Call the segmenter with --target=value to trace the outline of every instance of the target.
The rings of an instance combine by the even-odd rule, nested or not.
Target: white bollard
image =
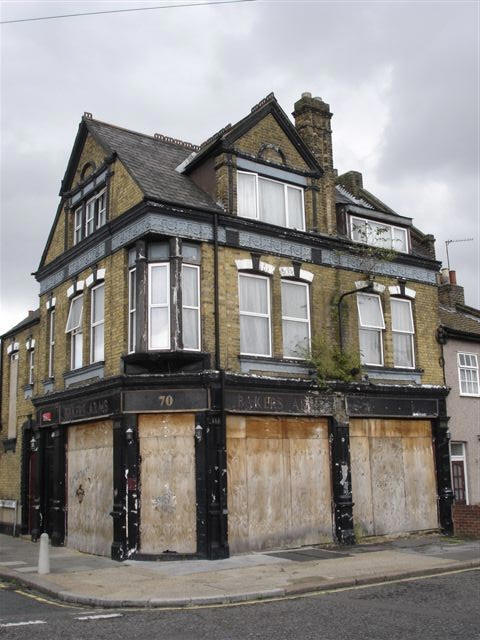
[[[47,533],[42,533],[40,537],[40,543],[38,565],[38,574],[46,574],[50,573],[49,548],[49,538]]]

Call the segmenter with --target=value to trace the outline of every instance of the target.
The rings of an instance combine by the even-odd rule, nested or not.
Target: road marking
[[[120,617],[123,615],[120,613],[114,613],[110,614],[103,614],[95,615],[81,616],[75,618],[78,620],[89,620],[104,619],[109,618]]]
[[[6,567],[18,565],[26,565],[27,563],[23,561],[3,561],[5,562],[0,562],[0,566],[4,566]]]
[[[73,608],[77,609],[82,607],[74,604],[67,604],[61,603],[30,593],[20,590],[15,590],[15,592],[23,596],[28,597],[37,601],[48,604],[64,608]]]
[[[12,623],[8,623],[0,624],[0,627],[7,627],[20,626],[27,625],[42,624],[46,624],[46,621],[40,620],[36,620],[34,621],[18,622]]]

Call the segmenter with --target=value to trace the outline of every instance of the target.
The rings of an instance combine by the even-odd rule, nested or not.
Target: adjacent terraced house
[[[62,183],[58,208],[36,275],[40,290],[39,309],[3,336],[0,475],[0,498],[18,501],[18,528],[36,538],[46,530],[54,543],[119,559],[182,556],[221,558],[240,551],[314,544],[334,540],[347,544],[362,536],[435,529],[451,530],[451,496],[446,395],[438,341],[438,292],[434,240],[363,188],[361,173],[352,171],[338,177],[333,164],[330,107],[306,92],[295,104],[292,122],[271,93],[234,125],[229,124],[198,147],[160,134],[146,135],[83,116]],[[0,511],[3,528],[11,528],[14,516],[8,506]]]

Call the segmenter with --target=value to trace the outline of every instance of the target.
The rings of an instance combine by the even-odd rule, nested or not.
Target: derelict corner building
[[[294,125],[271,93],[234,126],[229,124],[198,147],[160,134],[144,135],[83,116],[61,186],[59,206],[36,275],[40,288],[40,307],[2,337],[0,497],[18,501],[18,514],[0,510],[1,527],[7,531],[14,522],[34,539],[46,530],[53,543],[119,559],[182,556],[221,558],[235,552],[336,541],[349,544],[361,536],[436,529],[451,532],[451,499],[446,394],[436,334],[439,321],[434,239],[414,227],[410,218],[398,214],[363,187],[361,173],[352,171],[337,177],[333,164],[330,107],[307,92],[294,104]],[[307,355],[318,344],[336,345],[341,351],[360,354],[361,370],[354,380],[319,380]],[[391,258],[360,251],[361,247],[391,250]]]

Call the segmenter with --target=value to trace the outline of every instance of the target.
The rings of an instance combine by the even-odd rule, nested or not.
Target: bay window
[[[149,265],[148,278],[148,297],[149,315],[148,348],[153,350],[170,348],[170,288],[169,263],[154,263]]]
[[[382,332],[385,328],[384,319],[380,296],[373,294],[358,293],[357,296],[357,305],[359,321],[359,331],[360,355],[361,363],[365,365],[376,365],[383,366],[383,341]]]
[[[415,364],[414,351],[414,327],[411,302],[409,300],[397,299],[391,298],[392,330],[394,365],[395,367],[414,368]]]
[[[87,201],[85,219],[85,238],[92,233],[98,228],[102,226],[106,223],[106,192],[104,188],[102,191],[89,200]]]
[[[200,350],[200,297],[199,293],[200,279],[200,266],[184,264],[182,267],[182,316],[183,338],[183,348],[189,350]]]
[[[351,237],[353,241],[387,249],[392,249],[399,252],[408,253],[408,237],[406,229],[388,224],[351,216],[350,219]]]
[[[458,353],[458,369],[459,373],[460,395],[471,396],[480,396],[479,374],[478,359],[476,354],[466,353]]]
[[[91,308],[90,347],[90,363],[104,361],[104,309],[105,287],[103,283],[92,288],[91,295]]]
[[[70,306],[65,332],[70,334],[70,341],[71,351],[70,362],[72,370],[82,367],[83,361],[83,334],[82,329],[83,307],[83,295],[80,295],[72,299]]]
[[[269,278],[264,276],[249,274],[239,274],[239,303],[240,325],[240,351],[242,355],[271,356],[270,284]]]
[[[259,174],[237,171],[237,212],[239,217],[251,218],[279,226],[301,230],[305,230],[304,201],[304,192],[302,188],[259,176]]]
[[[308,284],[304,283],[282,280],[281,286],[282,306],[283,356],[289,358],[305,358],[310,348],[310,319],[309,296],[309,288]]]

